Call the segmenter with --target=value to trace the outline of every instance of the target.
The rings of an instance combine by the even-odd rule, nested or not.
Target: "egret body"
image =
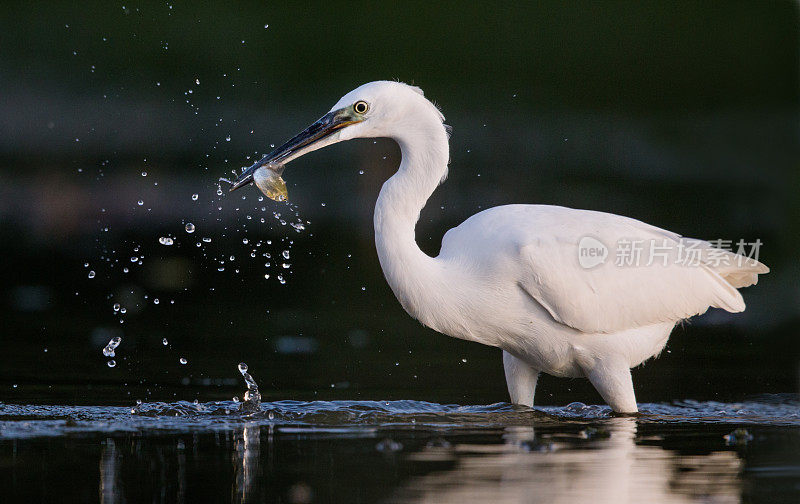
[[[738,313],[746,307],[737,289],[757,283],[757,275],[768,272],[768,268],[757,261],[711,247],[707,242],[686,238],[630,218],[601,212],[542,205],[505,205],[482,211],[445,233],[439,255],[433,258],[421,251],[415,240],[415,225],[428,198],[447,175],[449,159],[449,133],[442,114],[417,88],[399,82],[379,81],[363,85],[342,97],[324,117],[246,170],[234,181],[233,190],[251,182],[256,171],[288,162],[321,147],[353,138],[388,137],[398,142],[403,157],[397,172],[382,185],[374,213],[375,242],[384,276],[404,309],[423,324],[443,334],[500,348],[511,402],[532,407],[538,376],[542,372],[559,377],[587,377],[614,411],[629,413],[638,411],[629,369],[660,353],[677,322],[715,307]],[[659,247],[659,261],[650,265],[581,264],[579,246],[586,237],[606,247],[625,240],[643,243],[642,257]],[[696,250],[696,264],[681,264],[679,255],[689,248]]]

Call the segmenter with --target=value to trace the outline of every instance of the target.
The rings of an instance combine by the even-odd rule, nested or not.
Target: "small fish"
[[[288,192],[285,182],[281,176],[284,166],[277,164],[269,164],[259,167],[253,174],[253,179],[256,185],[265,196],[275,201],[284,201],[288,200]]]

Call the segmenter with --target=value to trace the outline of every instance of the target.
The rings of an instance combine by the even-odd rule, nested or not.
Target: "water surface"
[[[800,496],[800,403],[795,395],[770,395],[738,403],[688,401],[642,405],[639,417],[615,417],[606,406],[573,405],[530,409],[503,403],[481,406],[465,406],[415,401],[277,401],[255,405],[235,401],[143,403],[129,407],[0,404],[0,487],[9,500],[76,502],[228,502],[751,502],[796,502]]]

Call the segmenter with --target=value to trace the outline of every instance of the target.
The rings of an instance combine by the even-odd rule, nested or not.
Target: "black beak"
[[[313,149],[308,149],[315,143],[342,128],[360,121],[350,115],[348,109],[339,109],[326,114],[303,131],[278,147],[242,172],[233,183],[230,190],[233,191],[253,181],[253,174],[259,167],[270,164],[281,165]]]

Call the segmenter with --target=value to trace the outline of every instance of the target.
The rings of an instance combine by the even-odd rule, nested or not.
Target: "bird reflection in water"
[[[430,447],[408,457],[422,469],[423,475],[411,479],[395,492],[389,502],[446,503],[466,504],[476,502],[511,503],[566,503],[585,502],[618,504],[644,502],[655,503],[712,502],[716,503],[739,502],[741,491],[740,472],[743,464],[734,451],[715,452],[705,455],[687,455],[671,452],[659,446],[637,443],[637,422],[631,418],[614,418],[598,428],[588,428],[575,435],[562,434],[536,437],[533,427],[510,427],[504,430],[504,444],[455,444],[449,449],[452,466],[446,471],[424,471],[425,464],[441,463],[445,450],[438,446]]]
[[[673,444],[671,433],[675,432],[628,417],[604,419],[590,423],[538,421],[478,430],[417,430],[410,437],[407,431],[380,427],[344,436],[348,440],[325,441],[287,465],[285,460],[276,463],[275,442],[298,446],[289,428],[273,440],[273,425],[250,419],[225,431],[214,433],[216,452],[210,444],[204,449],[203,437],[144,437],[101,441],[99,461],[99,500],[105,504],[136,501],[142,498],[156,502],[192,502],[192,493],[199,489],[229,491],[232,503],[258,502],[279,498],[288,503],[318,502],[320,487],[330,492],[359,494],[352,485],[369,487],[373,480],[351,479],[339,486],[319,487],[314,475],[335,474],[345,465],[383,481],[380,491],[370,494],[382,502],[447,503],[564,503],[583,502],[623,504],[632,503],[738,502],[742,496],[744,460],[735,451],[723,447],[720,435],[717,444],[699,439],[695,453],[686,452],[686,443]],[[376,451],[376,435],[401,439],[403,448],[387,456]],[[358,449],[363,457],[333,453],[327,461],[318,459],[319,450],[337,445]],[[124,469],[140,466],[147,460],[147,475]],[[304,436],[315,433],[316,427],[303,428]],[[347,427],[338,427],[336,431],[343,435]],[[672,450],[670,446],[682,446],[682,451]],[[220,478],[209,482],[209,474]]]

